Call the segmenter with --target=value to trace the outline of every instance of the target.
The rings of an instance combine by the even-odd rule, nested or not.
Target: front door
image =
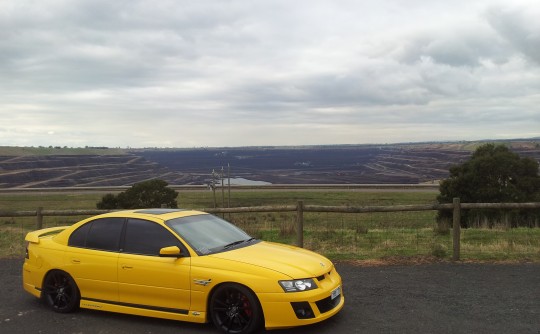
[[[159,250],[164,247],[173,246],[181,247],[180,241],[169,231],[159,224],[150,221],[138,219],[129,219],[126,226],[124,246],[119,256],[118,263],[119,301],[123,304],[139,308],[183,314],[187,314],[190,307],[190,265],[192,259],[188,256],[179,258],[159,257]]]

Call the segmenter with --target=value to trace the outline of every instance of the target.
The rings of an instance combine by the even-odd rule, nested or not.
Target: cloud
[[[508,45],[512,47],[516,51],[521,53],[537,65],[540,65],[540,22],[537,17],[540,17],[540,10],[539,6],[518,7],[498,6],[494,6],[489,9],[486,14],[486,18],[491,26]]]
[[[240,0],[218,1],[92,1],[44,0],[39,2],[5,1],[0,4],[0,134],[4,145],[36,145],[57,139],[52,145],[129,146],[187,146],[321,144],[484,138],[528,133],[538,136],[540,76],[539,60],[539,5],[529,1],[502,2],[484,1],[408,1],[388,0],[377,2],[344,0],[332,1],[250,1]]]

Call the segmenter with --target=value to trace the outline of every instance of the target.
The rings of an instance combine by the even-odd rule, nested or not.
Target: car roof
[[[195,210],[180,209],[160,208],[149,208],[145,209],[136,209],[130,210],[114,211],[100,216],[105,217],[124,217],[143,218],[145,217],[157,219],[165,221],[171,219],[184,217],[196,215],[200,215],[207,214],[206,212]]]
[[[129,210],[113,211],[95,216],[90,217],[70,226],[56,235],[53,239],[60,244],[67,245],[69,235],[83,224],[85,224],[93,220],[103,218],[134,218],[151,220],[163,224],[168,220],[178,218],[200,215],[207,215],[208,213],[202,211],[178,209],[156,208],[150,208],[148,209],[139,209]]]

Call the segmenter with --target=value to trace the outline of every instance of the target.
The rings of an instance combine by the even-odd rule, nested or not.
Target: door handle
[[[133,269],[133,267],[132,266],[123,264],[122,267],[122,269],[127,269],[125,270],[129,269]]]
[[[71,262],[75,264],[79,264],[82,262],[78,259],[73,258],[72,257]]]

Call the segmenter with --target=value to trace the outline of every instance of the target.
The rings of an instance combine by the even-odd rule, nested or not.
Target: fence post
[[[460,240],[461,218],[461,211],[460,198],[453,198],[453,206],[454,204],[453,213],[453,255],[452,259],[457,262],[460,258]]]
[[[303,248],[303,210],[304,208],[303,201],[298,201],[297,206],[297,229],[296,227],[297,233],[297,246]]]
[[[43,215],[42,213],[43,207],[38,207],[36,213],[36,228],[39,229],[37,230],[42,229],[43,225]]]

